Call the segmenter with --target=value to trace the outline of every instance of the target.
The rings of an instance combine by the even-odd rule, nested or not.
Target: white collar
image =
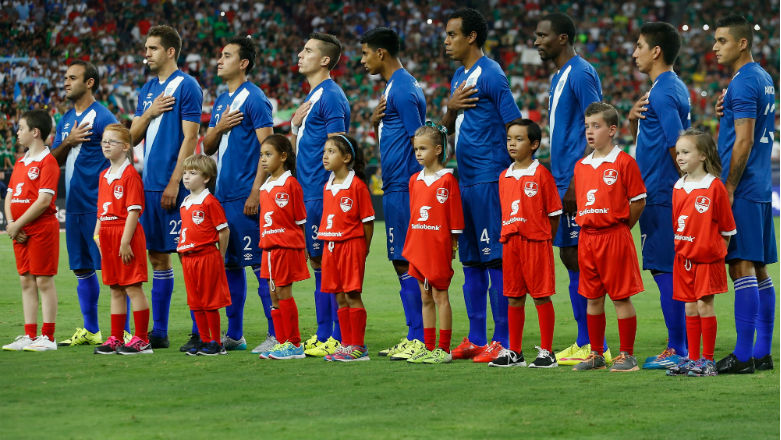
[[[24,165],[26,166],[33,162],[41,161],[44,157],[50,153],[49,149],[45,147],[41,152],[36,155],[37,156],[31,157],[29,154],[29,149],[25,154],[21,161],[25,164]]]
[[[340,184],[332,183],[335,178],[335,175],[332,171],[327,182],[325,189],[331,191],[334,196],[342,189],[347,189],[351,186],[353,178],[355,174],[353,170],[350,170],[347,176],[344,181]]]
[[[270,175],[260,188],[261,191],[265,191],[270,192],[274,187],[283,186],[288,178],[292,176],[292,172],[288,170],[283,173],[280,177],[274,180]]]
[[[595,151],[590,154],[585,158],[582,161],[583,164],[590,165],[595,169],[599,167],[602,163],[614,163],[618,156],[621,151],[616,145],[606,156],[598,158],[594,158]]]
[[[186,197],[183,201],[181,206],[186,209],[188,209],[193,205],[197,204],[201,204],[210,193],[208,188],[204,188],[204,189],[198,196],[194,196],[191,194]]]
[[[696,189],[705,189],[709,188],[716,177],[708,173],[703,178],[698,181],[687,181],[688,173],[682,177],[675,183],[674,188],[677,189],[683,189],[687,194],[691,192]]]
[[[422,180],[427,186],[431,186],[435,182],[445,175],[453,173],[453,169],[448,168],[444,168],[431,175],[425,175],[425,170],[420,171],[416,180]]]
[[[539,164],[539,160],[535,159],[528,167],[524,169],[516,169],[515,166],[517,165],[514,161],[507,170],[505,174],[506,178],[513,177],[518,181],[521,177],[528,176],[532,176],[534,175]]]
[[[130,165],[129,159],[125,159],[124,163],[113,173],[110,172],[111,168],[105,173],[104,177],[109,185],[114,181],[121,178],[123,174],[126,167]]]

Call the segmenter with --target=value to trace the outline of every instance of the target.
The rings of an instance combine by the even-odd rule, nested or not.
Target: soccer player
[[[648,191],[646,205],[639,220],[642,240],[643,269],[650,270],[659,289],[661,306],[668,333],[668,345],[659,355],[648,358],[642,368],[663,369],[673,366],[688,355],[686,340],[684,303],[673,299],[672,271],[675,252],[671,219],[672,215],[672,189],[679,177],[678,169],[675,160],[675,145],[680,133],[690,127],[690,106],[687,88],[672,69],[681,45],[681,38],[675,27],[666,22],[645,23],[641,28],[633,56],[638,70],[648,75],[652,83],[651,89],[636,102],[629,114],[630,127],[636,140],[636,159]]]
[[[721,115],[718,140],[718,149],[722,164],[722,178],[728,193],[737,227],[737,235],[730,241],[726,258],[735,292],[735,320],[737,339],[734,352],[717,362],[718,373],[753,373],[755,369],[765,370],[773,368],[771,352],[775,310],[775,290],[765,266],[778,261],[771,205],[771,153],[773,141],[775,109],[775,87],[770,75],[755,62],[751,54],[753,35],[751,24],[742,16],[729,16],[717,22],[713,49],[718,63],[728,67],[734,74],[728,87],[719,100],[717,110]]]
[[[273,133],[272,106],[261,89],[247,80],[247,74],[254,68],[256,52],[252,39],[245,37],[237,37],[229,41],[222,50],[217,66],[217,74],[228,86],[228,91],[220,95],[214,103],[210,123],[203,142],[205,152],[208,156],[218,151],[216,188],[214,194],[221,203],[228,221],[230,236],[225,255],[225,270],[231,294],[231,305],[227,307],[228,329],[222,343],[226,350],[246,350],[246,341],[243,335],[243,316],[247,285],[244,266],[252,266],[259,283],[258,293],[268,322],[268,330],[266,340],[254,349],[252,353],[271,349],[277,343],[271,316],[271,301],[267,280],[260,278],[261,251],[259,247],[259,189],[264,179],[264,172],[259,165],[260,155],[260,142]]]
[[[305,343],[306,355],[323,357],[335,352],[341,339],[335,296],[321,292],[321,258],[324,244],[316,238],[322,214],[323,188],[330,174],[323,168],[323,151],[326,139],[330,136],[349,132],[350,108],[344,92],[330,77],[330,72],[338,63],[341,53],[341,44],[337,38],[328,34],[312,33],[298,56],[298,69],[306,78],[311,90],[305,101],[296,111],[291,120],[292,142],[296,151],[296,177],[302,185],[307,216],[306,231],[307,250],[315,277],[315,308],[318,332]]]
[[[569,272],[569,294],[578,331],[576,342],[555,355],[560,365],[574,365],[584,360],[590,353],[588,328],[586,314],[587,300],[579,294],[578,243],[579,227],[575,220],[577,208],[574,191],[571,182],[576,162],[590,152],[586,144],[584,117],[585,110],[591,103],[601,101],[602,95],[600,80],[593,66],[575,52],[573,45],[576,32],[574,23],[569,16],[559,13],[553,13],[543,17],[538,23],[535,33],[536,37],[534,44],[543,61],[552,61],[558,70],[552,77],[549,95],[549,123],[551,158],[551,169],[562,201],[564,212],[553,245],[560,248],[560,258]],[[610,358],[609,349],[605,345],[606,358]]]
[[[110,164],[103,154],[100,143],[106,126],[117,122],[113,114],[95,99],[94,94],[99,88],[99,76],[96,65],[77,59],[66,69],[64,85],[66,97],[74,106],[58,121],[52,145],[51,154],[61,164],[65,164],[66,210],[66,243],[70,267],[77,279],[77,294],[83,318],[83,325],[69,338],[60,342],[61,346],[68,346],[88,344],[99,345],[103,342],[98,319],[98,302],[100,287],[96,273],[101,267],[101,256],[93,238],[97,216],[97,207],[99,176]]]
[[[392,356],[405,351],[411,343],[417,350],[423,343],[422,303],[418,281],[408,274],[409,264],[402,254],[410,219],[409,184],[410,177],[421,169],[415,158],[412,145],[415,131],[425,122],[426,104],[422,90],[415,78],[404,69],[398,57],[400,42],[398,34],[389,28],[380,27],[367,32],[362,38],[362,64],[371,75],[380,74],[387,83],[382,96],[372,115],[372,122],[379,142],[383,187],[383,210],[385,214],[388,259],[392,262],[401,286],[400,296],[408,327],[408,333],[397,345],[379,352],[379,356]]]
[[[464,214],[465,229],[459,240],[459,254],[463,267],[465,279],[463,289],[470,325],[469,335],[452,353],[454,359],[472,358],[477,362],[489,362],[495,359],[503,347],[508,347],[507,300],[503,295],[502,280],[502,246],[499,240],[501,228],[501,211],[498,188],[498,175],[512,163],[505,147],[506,124],[522,117],[511,93],[508,80],[498,63],[484,55],[482,48],[488,35],[485,18],[475,9],[463,8],[450,14],[446,27],[445,49],[449,56],[462,64],[451,79],[451,94],[442,123],[451,132],[455,132],[455,144]],[[491,302],[491,308],[495,325],[491,345],[487,347],[486,330],[486,301],[487,291]]]
[[[153,316],[153,329],[148,335],[153,348],[165,348],[169,347],[168,332],[168,320],[174,279],[170,256],[176,250],[181,220],[178,209],[186,193],[181,183],[183,159],[193,154],[198,134],[203,96],[202,91],[195,79],[179,70],[177,66],[177,59],[181,51],[182,41],[177,31],[169,26],[163,25],[150,28],[145,44],[147,66],[154,75],[141,89],[135,114],[130,130],[134,145],[144,140],[144,168],[142,177],[145,191],[145,209],[140,220],[146,234],[149,259],[153,269],[153,279],[151,293]]]

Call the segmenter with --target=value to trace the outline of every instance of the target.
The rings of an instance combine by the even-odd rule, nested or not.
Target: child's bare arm
[[[134,257],[134,254],[131,247],[131,242],[137,225],[141,210],[134,209],[129,211],[125,223],[119,249],[122,260],[125,264],[129,264]]]
[[[374,221],[368,221],[363,223],[364,234],[366,242],[366,252],[368,256],[373,235],[374,225]]]
[[[556,237],[557,232],[560,219],[560,215],[556,215],[552,216],[548,216],[551,228],[551,235],[552,239]]]
[[[646,204],[646,200],[647,199],[644,198],[631,202],[630,203],[630,213],[628,223],[630,229],[635,225],[639,218]]]
[[[228,226],[219,231],[219,240],[218,244],[220,253],[223,260],[224,260],[227,249],[227,246],[229,239],[230,232]]]

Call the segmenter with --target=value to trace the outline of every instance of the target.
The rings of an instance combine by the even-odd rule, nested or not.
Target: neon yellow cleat
[[[405,349],[400,352],[390,356],[390,360],[407,360],[411,358],[420,351],[425,351],[426,349],[425,344],[419,340],[415,339],[408,343]]]
[[[591,348],[590,344],[586,344],[586,345],[579,347],[567,356],[560,358],[556,354],[558,361],[559,365],[576,365],[584,361],[588,358],[591,353]]]
[[[433,352],[427,350],[424,345],[424,348],[416,352],[410,357],[405,361],[412,364],[422,364]]]
[[[559,352],[555,353],[556,358],[561,365],[561,360],[571,357],[580,347],[576,344],[578,343],[573,343],[573,344],[563,350]]]
[[[73,335],[69,338],[58,343],[59,346],[93,345],[101,345],[103,342],[101,332],[92,333],[88,331],[84,328],[77,328]]]
[[[304,346],[305,350],[309,349],[314,348],[318,341],[316,333],[315,335],[314,333],[311,337],[304,342]]]
[[[452,358],[451,354],[446,352],[442,348],[437,348],[428,354],[422,361],[423,364],[437,364],[448,363],[452,362]]]
[[[305,355],[309,356],[318,357],[324,357],[331,354],[334,354],[341,345],[339,342],[332,337],[328,337],[330,338],[324,342],[318,341],[315,346],[305,351]]]
[[[380,356],[391,356],[403,351],[410,342],[410,340],[405,337],[400,340],[400,342],[393,346],[389,348],[382,350],[377,354]]]

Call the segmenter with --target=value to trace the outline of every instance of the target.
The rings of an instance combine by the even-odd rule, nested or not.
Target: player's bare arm
[[[309,100],[298,107],[293,116],[291,120],[291,129],[292,137],[291,142],[293,146],[295,153],[297,146],[297,135],[298,129],[302,124],[304,119],[312,107],[312,104]]]
[[[630,126],[630,130],[636,142],[637,137],[638,127],[638,121],[641,119],[645,119],[644,113],[648,110],[647,106],[649,102],[649,93],[647,92],[639,99],[635,102],[629,113],[628,118]]]
[[[371,242],[373,237],[374,225],[374,221],[363,222],[363,227],[366,244],[366,255],[368,256],[370,249]]]
[[[134,254],[131,247],[132,238],[136,230],[136,228],[140,214],[140,210],[135,209],[130,211],[129,210],[125,223],[119,249],[119,254],[124,264],[130,264],[134,258]]]
[[[371,116],[371,123],[373,127],[376,134],[378,133],[379,125],[382,119],[385,115],[386,105],[386,97],[382,96],[378,104],[375,108]]]
[[[630,210],[628,222],[628,225],[630,229],[636,224],[646,204],[646,200],[647,199],[643,198],[638,200],[630,202],[630,207],[629,205]]]
[[[136,145],[144,138],[149,124],[152,120],[163,113],[171,110],[175,102],[175,98],[172,96],[166,96],[162,94],[157,97],[142,115],[134,118],[130,128],[131,138],[132,144]]]
[[[229,228],[227,226],[218,232],[219,239],[218,243],[221,256],[221,260],[224,261],[230,234]]]
[[[447,111],[442,120],[442,125],[446,127],[449,132],[453,132],[455,128],[455,122],[457,117],[458,111],[475,107],[479,98],[471,96],[477,93],[477,90],[474,85],[466,86],[465,82],[458,86],[449,99],[447,105]]]
[[[176,201],[183,172],[182,166],[184,159],[192,155],[196,146],[199,123],[187,121],[182,121],[182,128],[184,136],[179,152],[176,165],[168,184],[163,192],[161,199],[161,204],[162,208],[169,210],[176,208]]]
[[[733,146],[730,164],[730,170],[725,183],[731,205],[732,204],[735,190],[739,183],[745,170],[750,153],[753,146],[753,139],[755,123],[755,119],[751,118],[742,118],[735,121],[735,142]]]
[[[84,142],[89,141],[89,138],[92,134],[90,122],[85,122],[80,125],[75,127],[71,130],[66,138],[62,141],[58,147],[51,151],[52,156],[56,159],[60,166],[64,163],[71,148]]]
[[[259,210],[259,191],[260,187],[266,179],[266,173],[262,167],[260,157],[257,166],[257,170],[255,178],[253,182],[252,189],[248,197],[245,202],[244,209],[244,214],[248,216],[253,216],[258,214]],[[265,138],[273,134],[273,127],[263,127],[255,130],[259,142],[261,145]]]
[[[209,127],[204,137],[203,145],[205,154],[210,155],[214,154],[217,150],[219,146],[221,136],[234,127],[240,124],[243,120],[243,113],[237,110],[233,111],[227,109],[221,116],[217,124],[213,127]]]

